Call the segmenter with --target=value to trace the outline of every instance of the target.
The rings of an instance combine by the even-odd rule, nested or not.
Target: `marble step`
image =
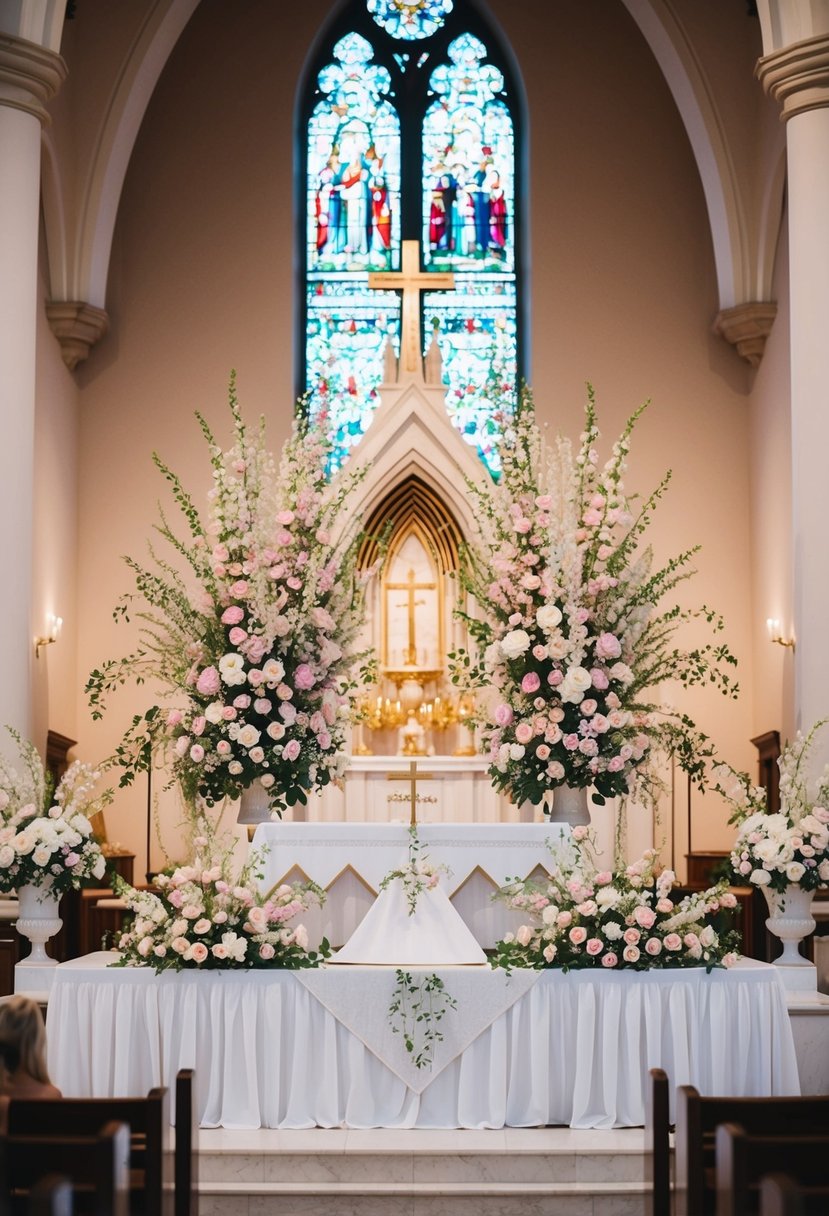
[[[201,1132],[199,1168],[200,1216],[362,1216],[499,1216],[642,1216],[645,1210],[644,1137],[642,1130],[575,1132],[565,1129],[507,1129],[497,1132],[355,1131],[318,1129],[306,1132]]]

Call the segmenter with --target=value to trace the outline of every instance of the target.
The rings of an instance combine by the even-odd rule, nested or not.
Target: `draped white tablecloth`
[[[749,959],[730,970],[624,973],[547,971],[521,977],[522,993],[501,973],[461,967],[438,972],[459,1006],[440,1023],[447,1036],[431,1071],[413,1073],[400,1036],[381,1032],[395,981],[394,969],[327,969],[321,974],[272,971],[162,974],[143,968],[107,969],[111,955],[101,953],[58,966],[48,1010],[49,1069],[53,1080],[67,1096],[108,1096],[141,1093],[160,1083],[172,1087],[179,1067],[196,1068],[199,1118],[203,1126],[234,1128],[382,1127],[467,1128],[554,1125],[603,1129],[643,1124],[646,1070],[657,1065],[668,1071],[671,1085],[694,1084],[703,1092],[751,1096],[799,1093],[798,1070],[783,989],[775,968]],[[487,1009],[473,1027],[464,1009]]]

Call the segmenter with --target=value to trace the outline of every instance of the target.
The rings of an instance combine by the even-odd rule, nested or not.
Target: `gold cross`
[[[386,590],[408,590],[407,602],[395,607],[408,607],[408,645],[404,663],[408,666],[417,666],[417,658],[415,636],[415,606],[426,604],[424,599],[415,600],[415,594],[416,590],[436,589],[436,582],[416,583],[414,569],[409,569],[406,583],[386,583]]]
[[[448,290],[454,288],[455,282],[453,273],[420,272],[419,241],[405,239],[402,243],[402,271],[370,272],[368,278],[368,287],[372,289],[390,288],[402,292],[401,353],[401,367],[407,372],[416,372],[421,365],[419,361],[422,357],[420,334],[420,293],[425,290]]]
[[[411,804],[410,825],[414,827],[417,823],[416,814],[417,800],[416,785],[418,777],[417,763],[413,760],[409,766],[409,772],[391,772],[387,774],[387,780],[391,781],[400,780],[409,780],[411,784],[410,800]],[[428,773],[420,773],[419,775],[421,780],[432,779],[434,774]]]

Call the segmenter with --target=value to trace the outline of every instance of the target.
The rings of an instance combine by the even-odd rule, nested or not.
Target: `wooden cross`
[[[408,666],[417,666],[415,627],[415,606],[426,604],[424,599],[416,600],[414,595],[417,590],[431,590],[436,589],[436,582],[416,583],[414,569],[409,569],[406,583],[386,583],[386,590],[406,590],[408,593],[407,602],[395,606],[408,608],[408,644],[404,663]]]
[[[409,780],[411,784],[410,799],[411,803],[410,826],[416,826],[417,822],[416,814],[417,800],[416,786],[418,777],[417,763],[413,760],[409,766],[409,772],[391,772],[387,774],[387,780],[391,781],[400,780]],[[433,774],[429,773],[419,773],[420,780],[433,779]]]
[[[414,373],[419,369],[422,356],[420,333],[420,292],[427,290],[448,290],[454,288],[455,282],[453,273],[420,272],[419,241],[405,239],[402,243],[402,271],[370,272],[368,278],[368,287],[372,289],[391,289],[402,292],[401,353],[401,366],[404,371]]]

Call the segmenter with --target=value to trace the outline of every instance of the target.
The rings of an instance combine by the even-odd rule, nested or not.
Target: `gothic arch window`
[[[421,336],[424,349],[434,336],[440,348],[447,410],[455,426],[497,476],[493,415],[512,400],[522,366],[521,317],[522,96],[519,79],[498,35],[473,0],[453,4],[453,0],[351,0],[338,8],[310,54],[298,110],[298,141],[301,164],[299,211],[305,218],[300,259],[304,286],[298,357],[301,389],[314,413],[326,409],[336,446],[335,464],[341,464],[370,423],[383,379],[387,342],[400,354],[401,298],[397,291],[369,287],[370,272],[401,270],[403,240],[419,241],[421,271],[454,274],[453,288],[421,292]]]

